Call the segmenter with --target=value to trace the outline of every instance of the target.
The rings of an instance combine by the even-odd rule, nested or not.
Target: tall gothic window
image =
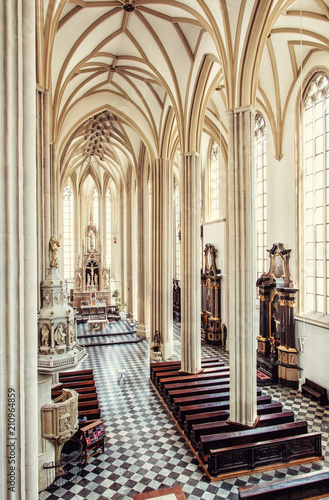
[[[111,196],[109,188],[106,193],[106,248],[107,266],[111,266],[111,228],[112,230],[111,221]]]
[[[93,193],[93,221],[97,229],[99,228],[99,197],[97,188],[95,186]]]
[[[180,196],[178,183],[175,180],[174,196],[175,194],[175,251],[176,249],[175,256],[175,279],[180,280],[180,243],[181,237],[180,214]]]
[[[71,186],[68,181],[63,192],[63,254],[64,274],[64,278],[70,281],[73,280],[74,274],[74,205],[73,192]]]
[[[309,83],[304,94],[303,107],[303,126],[304,138],[303,143],[304,147],[302,177],[302,224],[303,236],[301,249],[303,268],[303,274],[301,282],[304,283],[304,313],[329,314],[329,181],[329,77],[323,73],[316,73]]]
[[[211,208],[211,220],[215,220],[219,219],[219,149],[217,144],[214,140],[212,144],[211,157],[210,180],[210,186]]]
[[[255,218],[256,228],[257,254],[257,275],[258,277],[267,270],[267,254],[266,250],[267,242],[267,186],[266,151],[266,125],[264,119],[260,114],[256,114],[255,121],[255,176],[256,214]]]

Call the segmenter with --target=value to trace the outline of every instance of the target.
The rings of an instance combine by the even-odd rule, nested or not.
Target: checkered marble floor
[[[78,325],[78,340],[80,344],[86,346],[86,347],[99,345],[118,344],[137,342],[139,342],[144,339],[136,334],[136,328],[129,325],[127,321],[115,321],[115,322],[106,324],[103,330],[99,329],[90,329],[88,323],[82,323]]]
[[[194,456],[177,430],[149,382],[149,342],[145,341],[131,344],[93,346],[88,349],[89,356],[78,369],[93,368],[95,380],[106,431],[105,453],[91,459],[88,464],[84,465],[79,475],[63,485],[55,485],[39,494],[39,500],[73,499],[78,500],[103,500],[108,499],[119,500],[132,499],[134,494],[180,485],[189,500],[238,499],[237,491],[240,486],[292,476],[329,467],[329,407],[324,408],[295,390],[274,386],[263,388],[263,395],[267,392],[271,393],[273,401],[282,401],[285,410],[294,410],[297,419],[306,419],[309,424],[309,431],[321,430],[323,449],[325,460],[303,465],[283,468],[278,470],[209,483]],[[202,357],[217,355],[228,364],[228,353],[220,347],[202,346]],[[175,354],[172,359],[180,359],[180,328],[175,324],[174,331]],[[125,370],[124,381],[119,380],[121,370]]]

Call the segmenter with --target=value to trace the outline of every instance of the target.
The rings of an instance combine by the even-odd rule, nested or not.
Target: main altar
[[[113,291],[118,288],[118,283],[112,280],[110,276],[110,270],[104,262],[98,230],[91,217],[90,221],[87,225],[85,232],[85,236],[82,242],[82,255],[77,257],[77,263],[74,276],[74,290],[73,294],[74,304],[74,308],[83,316],[93,315],[98,316],[105,315],[108,308],[111,304],[111,299]]]

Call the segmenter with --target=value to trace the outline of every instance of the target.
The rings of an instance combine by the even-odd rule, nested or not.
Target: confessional
[[[289,261],[291,251],[283,247],[282,243],[277,243],[268,251],[270,260],[269,271],[261,275],[255,284],[258,288],[260,313],[259,320],[259,334],[257,338],[257,368],[258,372],[257,379],[259,384],[263,385],[278,382],[283,385],[294,388],[298,388],[298,373],[297,356],[298,352],[295,345],[295,318],[294,311],[296,294],[299,290],[293,287],[293,281],[290,274]]]
[[[204,333],[206,342],[215,345],[222,345],[223,341],[222,337],[221,322],[221,283],[222,275],[216,264],[216,257],[217,251],[213,245],[209,243],[205,245],[204,254],[204,268],[201,272],[201,321],[202,329]]]

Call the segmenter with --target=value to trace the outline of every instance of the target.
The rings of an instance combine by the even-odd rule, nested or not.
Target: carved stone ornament
[[[49,305],[50,303],[51,297],[50,292],[46,290],[45,292],[44,290],[43,297],[43,304],[45,305]]]
[[[64,332],[62,323],[55,329],[54,339],[57,345],[61,345],[64,344],[66,335]]]
[[[62,394],[51,403],[43,405],[41,409],[41,431],[42,437],[47,439],[53,442],[55,446],[55,461],[59,462],[61,451],[64,444],[67,441],[77,432],[79,426],[78,423],[78,394],[76,391],[69,389],[62,389]]]
[[[61,295],[59,291],[57,291],[55,293],[54,300],[55,304],[58,304],[56,305],[60,304],[60,295]]]

